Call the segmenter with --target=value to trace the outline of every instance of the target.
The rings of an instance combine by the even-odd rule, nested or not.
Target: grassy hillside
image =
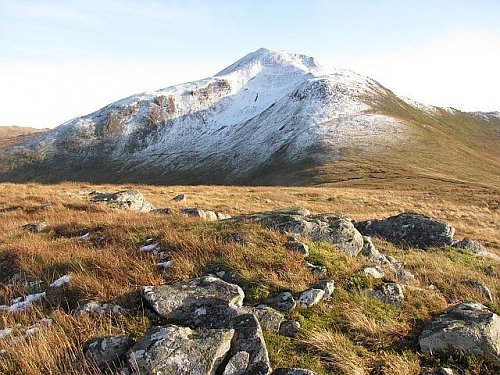
[[[15,145],[26,141],[30,139],[34,136],[46,131],[46,129],[40,129],[28,127],[12,126],[0,126],[0,148]]]
[[[370,186],[348,187],[337,186],[309,187],[253,187],[98,185],[71,183],[52,185],[26,184],[0,184],[0,305],[28,293],[25,281],[41,280],[43,286],[66,274],[71,275],[70,282],[59,289],[49,289],[46,298],[27,311],[13,314],[1,312],[0,328],[13,327],[20,331],[43,318],[52,318],[52,324],[22,340],[0,339],[0,374],[94,374],[98,371],[84,359],[81,347],[90,338],[127,331],[138,338],[154,321],[140,309],[130,316],[77,316],[70,312],[84,300],[94,299],[116,303],[131,308],[140,304],[140,286],[167,283],[202,275],[219,267],[233,270],[240,278],[248,302],[254,303],[283,290],[299,292],[315,281],[315,277],[304,267],[300,256],[285,249],[286,236],[251,223],[208,222],[176,215],[162,216],[146,213],[116,211],[89,202],[89,191],[115,191],[127,188],[136,188],[158,207],[198,207],[223,212],[231,215],[296,206],[308,208],[313,212],[334,212],[347,215],[357,220],[380,218],[403,211],[416,211],[447,221],[457,229],[456,239],[467,236],[481,241],[491,251],[500,254],[500,191],[488,186],[468,184],[468,189],[454,182],[449,184],[431,184],[422,189],[387,185],[385,190]],[[499,368],[484,359],[456,354],[439,357],[429,357],[419,353],[417,338],[424,324],[448,306],[460,301],[477,300],[500,313],[500,265],[492,260],[451,248],[436,248],[425,251],[414,249],[403,250],[381,240],[374,240],[378,250],[402,260],[417,279],[405,289],[406,301],[399,305],[389,305],[367,297],[362,289],[377,282],[356,273],[366,262],[362,257],[348,258],[330,245],[310,242],[310,261],[328,267],[328,277],[337,282],[333,298],[308,309],[295,309],[290,316],[301,323],[301,333],[296,340],[269,333],[265,336],[273,366],[306,367],[323,374],[418,374],[423,366],[450,366],[459,374],[494,374]],[[169,250],[173,260],[173,266],[166,270],[157,269],[155,257],[138,249],[150,237]],[[495,302],[489,302],[475,290],[461,282],[470,279],[480,281],[491,289]],[[51,226],[49,232],[36,234],[18,230],[19,225],[44,220]],[[228,240],[235,232],[254,245],[246,246]],[[186,202],[172,202],[171,198],[181,192],[186,194]],[[80,241],[78,237],[90,231],[90,241]]]

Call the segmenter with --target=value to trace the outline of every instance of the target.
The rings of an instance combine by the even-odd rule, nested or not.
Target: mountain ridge
[[[499,142],[500,117],[490,114],[467,114],[459,111],[429,106],[400,98],[374,80],[344,69],[326,70],[311,57],[262,48],[247,55],[209,78],[134,95],[110,104],[88,115],[73,119],[45,134],[2,152],[0,180],[28,180],[51,181],[62,179],[86,180],[100,182],[105,177],[113,181],[198,184],[202,183],[231,184],[303,184],[316,183],[318,173],[314,169],[337,163],[351,154],[364,155],[365,160],[376,159],[388,151],[393,154],[412,148],[415,142],[436,142],[428,132],[446,133],[449,141],[456,128],[448,129],[448,122],[467,121],[470,125],[461,136],[472,137],[471,130],[492,126],[486,132],[490,142]],[[489,175],[496,166],[498,155],[492,153],[492,166],[487,166]],[[401,159],[402,170],[410,161]]]

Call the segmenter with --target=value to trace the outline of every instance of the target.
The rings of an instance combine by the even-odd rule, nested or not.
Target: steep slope
[[[433,131],[443,132],[454,139],[468,138],[472,128],[465,124],[463,135],[454,125],[465,116],[469,116],[474,128],[482,128],[492,142],[498,142],[499,117],[492,115],[470,115],[425,107],[402,100],[373,80],[346,70],[325,70],[310,57],[279,51],[260,49],[244,57],[211,78],[132,96],[111,104],[92,114],[69,121],[50,132],[18,146],[3,151],[1,180],[84,180],[106,182],[184,183],[189,184],[219,183],[228,184],[300,184],[351,179],[346,173],[353,167],[349,164],[376,166],[389,160],[400,170],[413,163],[398,158],[401,153],[411,153],[435,138]],[[440,159],[441,142],[433,151],[430,160]],[[498,167],[498,156],[486,163]],[[447,170],[455,168],[447,162]]]

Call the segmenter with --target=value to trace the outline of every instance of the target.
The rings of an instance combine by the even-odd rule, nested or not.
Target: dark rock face
[[[459,249],[466,250],[470,251],[476,254],[481,254],[486,252],[486,248],[477,241],[466,238],[463,238],[465,239],[459,241],[455,241],[452,243],[452,247]]]
[[[424,249],[434,246],[440,246],[451,245],[453,242],[453,237],[455,229],[445,222],[422,215],[413,213],[403,213],[381,220],[372,220],[355,223],[356,229],[366,236],[374,236],[379,237],[400,246],[413,247]]]
[[[492,356],[500,361],[500,317],[481,304],[473,302],[464,302],[450,308],[443,314],[436,317],[423,331],[419,338],[419,343],[422,351],[431,354],[437,352],[453,350],[457,350],[472,354],[486,356]]]
[[[134,373],[162,375],[186,375],[190,374],[213,375],[229,350],[234,331],[230,329],[212,330],[191,330],[190,328],[168,325],[161,327],[152,327],[140,341],[131,348],[128,354],[128,362]]]
[[[121,335],[119,336],[112,336],[100,338],[89,342],[85,345],[84,350],[86,357],[103,371],[110,370],[114,370],[125,357],[126,351],[134,345],[134,340],[128,335]]]
[[[121,191],[114,193],[103,193],[97,192],[92,195],[91,201],[96,203],[100,202],[105,203],[112,208],[118,209],[135,211],[148,212],[155,209],[155,208],[152,204],[145,200],[144,196],[140,192],[136,190],[127,190],[125,191]]]
[[[277,230],[281,232],[299,236],[306,238],[312,241],[322,241],[330,243],[334,245],[341,251],[349,255],[354,257],[362,250],[363,244],[363,238],[349,218],[326,214],[322,215],[311,215],[309,211],[305,209],[291,209],[287,210],[278,210],[240,216],[232,220],[243,221],[247,220],[259,223],[271,229]]]

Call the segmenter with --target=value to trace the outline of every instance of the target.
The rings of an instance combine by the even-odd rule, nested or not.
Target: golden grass
[[[54,185],[26,184],[0,184],[0,305],[28,293],[25,281],[41,280],[45,286],[64,274],[72,275],[70,282],[59,289],[49,289],[46,298],[33,309],[17,314],[1,313],[0,329],[19,325],[26,327],[45,317],[53,319],[53,326],[11,345],[0,339],[8,354],[0,356],[0,373],[53,374],[93,374],[96,370],[83,359],[81,348],[86,340],[108,334],[127,331],[139,336],[151,322],[143,316],[139,291],[142,286],[174,282],[212,272],[218,267],[235,271],[247,295],[246,301],[253,303],[284,289],[298,294],[316,280],[303,265],[300,255],[285,250],[286,236],[250,223],[212,223],[176,215],[167,216],[110,210],[104,206],[90,203],[88,192],[95,190],[108,191],[136,188],[158,207],[197,207],[219,211],[232,215],[290,207],[305,207],[314,212],[333,212],[347,215],[357,220],[383,217],[405,211],[416,211],[448,221],[457,229],[456,238],[467,236],[483,241],[490,251],[500,253],[500,233],[499,191],[477,186],[461,191],[454,185],[429,186],[426,190],[399,189],[396,185],[386,190],[367,187],[349,188],[331,186],[313,187],[258,187],[103,185],[65,183]],[[419,358],[415,339],[424,324],[452,303],[473,299],[485,303],[497,311],[500,294],[500,269],[498,263],[453,249],[403,250],[381,240],[373,240],[378,249],[403,261],[417,279],[405,290],[406,302],[397,306],[390,306],[366,297],[358,288],[357,270],[367,263],[361,258],[348,258],[327,244],[310,243],[312,261],[325,265],[338,288],[331,300],[307,310],[297,310],[292,315],[305,327],[300,341],[270,336],[270,357],[275,365],[292,364],[311,367],[322,374],[333,373],[364,374],[375,368],[380,373],[395,374],[399,367],[409,374],[417,373]],[[121,319],[106,317],[76,317],[71,312],[79,304],[90,299],[112,302],[134,309],[134,316]],[[174,266],[167,270],[157,269],[158,258],[138,250],[150,237],[170,254]],[[34,234],[18,230],[19,226],[36,221],[47,221],[50,226],[50,232]],[[490,287],[495,302],[489,302],[463,280],[478,280]],[[236,232],[250,244],[244,246],[230,240]],[[172,202],[171,198],[181,192],[186,194],[187,202]],[[78,237],[90,230],[89,241],[79,241]],[[22,278],[14,283],[8,282],[16,272]]]

